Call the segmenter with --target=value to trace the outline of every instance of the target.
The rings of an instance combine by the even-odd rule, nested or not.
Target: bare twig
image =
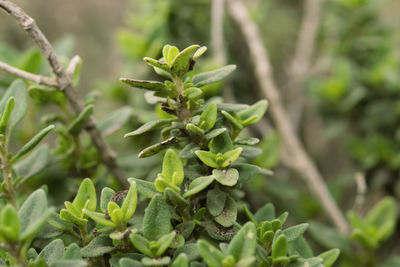
[[[257,79],[264,95],[270,102],[270,107],[271,115],[286,147],[287,151],[290,151],[291,158],[290,167],[299,173],[303,177],[314,194],[318,197],[325,212],[331,219],[340,232],[347,233],[349,228],[346,220],[344,216],[333,199],[322,177],[314,164],[305,151],[300,141],[296,135],[294,129],[286,112],[282,105],[280,93],[274,82],[272,75],[272,70],[267,52],[261,40],[259,31],[255,23],[249,18],[246,7],[240,0],[228,0],[229,11],[232,17],[240,27],[248,46],[255,69]]]
[[[212,0],[211,11],[211,45],[213,52],[218,63],[223,64],[226,62],[226,57],[224,45],[223,19],[224,17],[224,0]]]
[[[314,49],[315,41],[319,26],[322,9],[322,4],[324,0],[305,0],[303,11],[304,13],[299,32],[297,44],[294,56],[289,67],[289,76],[286,94],[288,95],[288,101],[287,105],[289,114],[296,129],[297,129],[301,116],[304,103],[304,96],[301,90],[301,81],[310,68],[312,55]]]
[[[0,62],[0,70],[10,73],[14,75],[34,82],[38,84],[42,84],[44,85],[56,87],[58,85],[56,80],[52,79],[52,78],[40,75],[33,74],[14,67],[2,62]]]
[[[51,68],[57,79],[57,87],[59,90],[64,92],[74,112],[79,114],[83,109],[83,105],[79,99],[75,89],[72,84],[71,78],[63,67],[50,43],[38,27],[33,18],[28,15],[17,5],[7,0],[0,0],[0,7],[13,17],[15,18],[18,23],[26,32],[29,36],[36,44],[47,60]],[[106,165],[110,172],[112,172],[122,187],[127,188],[129,185],[124,174],[117,164],[115,153],[109,148],[96,125],[94,118],[91,116],[86,124],[85,129],[90,136],[93,143],[97,149],[101,157],[102,162]]]
[[[355,174],[354,178],[356,183],[357,193],[356,198],[354,204],[354,210],[355,210],[360,212],[365,202],[365,198],[367,191],[367,187],[364,173],[359,172]]]

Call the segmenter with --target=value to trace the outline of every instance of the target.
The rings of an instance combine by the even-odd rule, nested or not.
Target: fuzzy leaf
[[[70,211],[66,209],[62,209],[60,212],[60,217],[61,219],[72,223],[78,225],[83,225],[87,223],[88,221],[85,219],[79,217],[74,214]]]
[[[168,90],[164,83],[156,81],[138,80],[127,78],[120,78],[120,81],[129,85],[136,88],[145,89],[158,92]]]
[[[14,162],[28,153],[35,148],[44,137],[51,131],[56,127],[53,125],[51,125],[43,129],[30,140],[15,154],[11,160],[11,162]]]
[[[322,265],[323,263],[324,267],[328,267],[332,266],[339,256],[340,252],[340,250],[338,249],[332,249],[330,250],[325,252],[317,256],[323,260]]]
[[[168,64],[152,58],[146,57],[145,56],[144,61],[145,61],[151,66],[161,69],[168,72],[170,71],[170,68]]]
[[[133,178],[129,178],[128,181],[130,182],[135,181],[136,183],[137,191],[138,191],[140,196],[143,196],[147,198],[152,198],[158,193],[154,185],[154,183],[149,182],[139,179]]]
[[[96,191],[93,183],[90,178],[85,178],[81,183],[76,196],[72,203],[79,211],[83,209],[84,207],[88,210],[94,211],[96,208],[97,204]],[[89,201],[88,202],[87,206],[85,206],[87,201]]]
[[[242,227],[232,240],[229,245],[228,250],[228,254],[234,256],[237,263],[242,259],[253,257],[255,253],[257,242],[257,233],[255,225],[251,222],[248,222]]]
[[[103,212],[107,211],[108,201],[109,203],[112,197],[115,193],[116,192],[112,189],[107,187],[104,187],[101,192],[100,203],[100,210]]]
[[[193,57],[196,51],[201,47],[197,45],[193,45],[188,47],[179,53],[171,62],[171,70],[176,76],[181,77],[189,71],[191,70],[192,60],[193,62]],[[171,54],[171,48],[170,50],[169,54],[170,52]]]
[[[248,126],[254,124],[260,120],[264,115],[266,111],[268,106],[268,102],[265,100],[261,100],[259,101],[248,108],[237,113],[238,116],[242,125],[244,126]]]
[[[36,261],[39,259],[43,258],[48,266],[52,265],[52,264],[61,259],[64,253],[64,244],[62,240],[60,239],[56,239],[43,248],[43,249],[39,254],[36,259]]]
[[[13,110],[8,126],[11,132],[15,127],[24,117],[27,111],[28,107],[28,94],[24,82],[20,79],[18,79],[13,82],[5,92],[0,102],[0,114],[4,113],[7,103],[10,97],[14,97],[15,101],[15,107]]]
[[[212,139],[223,133],[227,131],[227,128],[219,128],[212,130],[205,135],[204,137],[207,141],[208,140]]]
[[[93,113],[94,109],[93,105],[87,105],[82,111],[71,123],[68,127],[68,132],[72,135],[77,136],[82,130],[86,124],[86,123],[90,117]]]
[[[272,245],[272,257],[273,261],[276,259],[278,259],[287,255],[287,247],[288,243],[286,238],[285,235],[281,235],[276,239],[275,239]]]
[[[159,246],[155,255],[158,257],[162,255],[165,251],[172,243],[176,235],[176,232],[172,231],[174,232],[172,232],[161,237],[157,242],[159,245]]]
[[[133,215],[136,209],[137,202],[137,198],[136,183],[131,181],[129,190],[127,194],[121,207],[122,212],[124,216],[124,221],[127,222]]]
[[[46,196],[45,192],[41,189],[38,189],[31,194],[25,201],[18,211],[19,220],[22,231],[20,236],[20,240],[23,241],[28,239],[32,237],[40,230],[47,220],[50,215],[51,211],[48,207]]]
[[[227,186],[232,186],[236,185],[239,178],[239,173],[236,169],[232,168],[230,168],[226,170],[222,170],[214,169],[212,172],[215,177],[216,180],[221,184]]]
[[[164,199],[161,195],[155,195],[150,202],[147,208],[146,208],[143,220],[143,233],[145,238],[151,241],[156,241],[164,235],[170,233],[172,228],[171,221],[171,215],[167,204]]]
[[[81,249],[81,255],[86,258],[93,258],[101,256],[107,253],[109,253],[117,249],[113,246],[112,241],[108,236],[107,234],[103,234],[94,238],[88,245]]]
[[[224,255],[216,248],[205,240],[199,240],[197,243],[198,250],[204,261],[208,266],[213,267],[222,267],[221,263],[224,259]]]
[[[208,191],[207,194],[207,198],[206,205],[207,203],[207,208],[210,214],[215,217],[221,214],[224,208],[226,201],[227,195],[217,187],[213,189]]]
[[[394,232],[396,223],[397,215],[397,208],[396,201],[390,197],[386,197],[377,203],[368,213],[365,220],[367,225],[371,225],[375,227],[377,231],[377,240],[383,240],[387,238]]]
[[[296,225],[283,230],[283,234],[286,236],[287,240],[287,242],[291,242],[294,241],[303,235],[304,232],[308,229],[309,225],[308,223],[304,223],[302,224]]]
[[[194,86],[199,87],[209,84],[213,83],[218,82],[225,79],[228,76],[236,69],[236,65],[228,65],[212,71],[206,72],[201,73],[193,76],[192,81],[194,85]]]
[[[229,227],[233,225],[234,222],[236,222],[237,216],[237,206],[235,200],[229,196],[227,196],[227,197],[224,209],[221,214],[216,217],[214,217],[214,220],[219,224],[225,227]]]
[[[146,148],[139,153],[138,157],[141,158],[149,157],[154,155],[160,152],[177,143],[177,140],[175,136],[172,136],[166,140]]]
[[[266,204],[255,213],[254,217],[258,224],[259,223],[263,221],[270,221],[274,219],[275,217],[275,210],[274,206],[270,203]]]
[[[237,160],[243,150],[240,146],[239,148],[233,149],[235,150],[228,151],[223,154],[224,160],[220,167],[224,168],[228,166],[228,165]]]
[[[182,206],[182,207],[190,205],[189,204],[189,202],[185,199],[177,192],[176,191],[169,188],[166,188],[164,191],[164,195],[167,200],[167,202],[174,204],[172,205]]]
[[[133,244],[135,248],[144,254],[150,257],[153,257],[153,252],[150,250],[149,245],[149,241],[138,234],[134,233],[130,235],[130,238],[132,244]]]
[[[105,214],[93,211],[87,210],[88,209],[83,209],[83,213],[90,218],[95,221],[95,222],[105,226],[115,227],[116,225],[117,224],[113,221],[109,220],[105,217]],[[114,202],[109,202],[112,203]]]
[[[199,151],[195,151],[195,153],[200,160],[205,164],[210,167],[215,168],[219,168],[219,164],[216,161],[216,155],[210,151],[198,150]]]
[[[127,137],[139,135],[152,130],[162,127],[171,123],[173,121],[170,119],[162,119],[160,120],[156,120],[148,122],[143,125],[134,131],[126,134],[124,135],[125,139]]]
[[[199,127],[205,130],[210,130],[215,125],[217,117],[217,107],[216,103],[210,103],[204,110],[201,114],[200,117]]]
[[[181,161],[176,153],[173,149],[168,149],[165,155],[164,156],[162,170],[162,177],[166,179],[168,179],[168,181],[174,185],[180,185],[183,181],[184,175],[183,166]]]
[[[17,241],[20,233],[20,224],[17,211],[15,207],[14,208],[11,204],[7,204],[3,209],[1,212],[1,218],[0,225],[5,228],[9,231],[1,231],[0,235],[4,236],[7,240],[8,241],[12,243],[13,242]]]
[[[215,176],[213,175],[209,175],[211,176],[207,176],[199,177],[193,180],[189,186],[189,190],[182,196],[186,198],[192,195],[196,194],[201,191],[207,187],[215,180]]]
[[[5,108],[4,112],[1,117],[0,124],[0,134],[4,135],[6,133],[10,118],[13,110],[15,106],[15,101],[14,97],[10,97],[7,102]]]
[[[174,261],[171,265],[171,267],[189,267],[189,260],[185,253],[182,253],[177,256],[179,257],[176,257]]]

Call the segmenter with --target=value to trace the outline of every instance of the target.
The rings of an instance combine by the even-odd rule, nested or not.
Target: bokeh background
[[[310,67],[302,78],[298,89],[306,100],[301,115],[296,122],[298,134],[323,175],[334,197],[344,211],[354,208],[359,188],[355,177],[360,177],[367,185],[366,197],[360,209],[361,215],[384,196],[393,196],[399,204],[400,194],[400,123],[400,0],[325,0],[323,6]],[[123,134],[145,122],[164,115],[146,102],[141,91],[124,87],[118,82],[119,77],[154,78],[150,69],[140,60],[145,56],[160,57],[162,45],[168,43],[183,48],[193,43],[209,46],[208,54],[196,64],[200,70],[212,69],[226,63],[239,65],[235,75],[226,83],[208,87],[204,91],[208,98],[224,96],[227,102],[253,103],[262,97],[246,43],[238,27],[225,11],[223,28],[224,57],[212,49],[211,22],[211,0],[122,0],[116,1],[94,0],[17,0],[16,2],[32,16],[66,62],[77,53],[83,60],[79,89],[79,96],[96,98],[95,116],[102,122],[112,111],[117,110],[116,116],[124,118],[121,129],[111,133],[107,140],[118,153],[120,163],[131,176],[153,180],[161,158],[137,159],[138,151],[160,138],[154,135],[124,141]],[[246,186],[249,202],[256,207],[270,201],[274,203],[279,211],[289,210],[293,222],[320,221],[312,226],[310,237],[318,248],[336,246],[329,241],[332,236],[321,238],[319,234],[330,230],[319,223],[328,223],[319,204],[299,177],[282,163],[281,141],[268,116],[260,125],[251,129],[251,134],[260,138],[260,153],[255,155],[253,162],[264,168],[273,169],[275,173],[272,177],[257,176]],[[304,12],[303,8],[304,0],[247,0],[246,4],[253,20],[257,23],[265,46],[268,50],[274,70],[274,77],[288,107],[297,101],[287,92],[288,67],[294,55],[299,30]],[[0,17],[0,61],[38,73],[50,73],[45,63],[25,34],[10,17],[2,13]],[[48,185],[51,199],[54,205],[62,205],[62,200],[71,196],[78,181],[66,178],[86,174],[97,177],[100,183],[108,184],[103,171],[92,172],[90,167],[81,166],[79,172],[64,173],[65,163],[50,162],[47,170],[35,175],[30,181],[33,188],[44,183]],[[28,118],[20,127],[19,135],[21,142],[30,138],[40,126],[44,114],[54,110],[33,102]],[[399,254],[399,231],[375,256]],[[3,90],[13,78],[0,72],[0,84]],[[358,266],[355,260],[345,258],[340,266]]]

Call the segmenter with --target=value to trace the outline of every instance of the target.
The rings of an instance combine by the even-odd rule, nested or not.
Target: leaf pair
[[[268,106],[268,102],[265,100],[261,100],[249,107],[241,110],[237,112],[229,113],[223,110],[221,112],[224,117],[230,122],[231,122],[234,127],[238,129],[242,129],[243,127],[247,127],[256,123],[263,117],[265,112],[266,112]]]
[[[158,176],[155,181],[155,185],[156,189],[160,192],[164,192],[166,188],[170,188],[178,192],[181,190],[179,186],[183,181],[184,177],[184,173],[182,161],[181,161],[176,153],[173,149],[168,149],[164,156],[163,162],[162,171]]]
[[[95,209],[93,210],[85,208],[83,209],[83,213],[101,225],[113,227],[117,228],[117,230],[122,231],[126,228],[126,224],[135,212],[137,203],[137,197],[136,182],[130,180],[130,187],[123,201],[121,207],[112,199],[115,193],[112,189],[107,188],[103,189],[101,199],[101,208],[103,212],[106,211],[109,217],[109,220],[104,213],[96,212]]]
[[[238,159],[243,149],[239,146],[238,148],[228,151],[222,154],[223,153],[214,154],[213,152],[209,151],[198,150],[195,153],[200,160],[205,164],[210,167],[214,168],[219,169],[225,168]]]

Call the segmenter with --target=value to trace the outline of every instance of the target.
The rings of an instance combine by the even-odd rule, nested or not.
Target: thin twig
[[[326,213],[331,219],[340,232],[347,233],[349,228],[346,220],[344,216],[333,199],[321,175],[312,161],[305,151],[300,141],[295,133],[294,129],[286,112],[282,105],[280,93],[273,79],[272,70],[267,52],[261,40],[259,31],[255,23],[249,18],[246,7],[240,0],[228,0],[228,5],[231,16],[236,22],[243,33],[245,39],[248,46],[255,69],[256,75],[264,96],[269,100],[271,115],[282,138],[284,144],[291,155],[290,167],[299,173],[305,180],[311,190],[320,201],[323,208]]]
[[[9,14],[14,17],[20,26],[26,31],[29,36],[36,44],[47,60],[53,72],[57,78],[57,87],[59,90],[64,92],[74,112],[78,114],[82,111],[84,107],[82,103],[79,99],[75,89],[72,84],[71,78],[63,67],[50,43],[38,27],[33,18],[28,15],[17,5],[7,0],[0,0],[0,8],[4,9]],[[123,172],[119,167],[116,161],[116,154],[109,148],[96,125],[94,118],[90,117],[86,124],[85,129],[90,136],[92,141],[99,153],[102,161],[116,178],[122,187],[127,188],[129,185]]]
[[[224,41],[223,22],[224,18],[224,0],[212,0],[211,7],[211,46],[217,62],[221,64],[225,64],[226,60],[226,56],[225,52]]]
[[[14,67],[2,62],[0,62],[0,70],[4,71],[19,77],[35,82],[35,83],[55,87],[58,85],[56,80],[52,79],[52,78],[40,75],[33,74],[20,69]]]
[[[354,207],[353,209],[359,212],[361,212],[365,202],[365,199],[367,191],[367,186],[364,173],[360,172],[359,172],[355,174],[354,178],[356,183],[357,193],[356,198],[354,203]]]
[[[286,87],[286,93],[288,96],[288,101],[287,105],[289,114],[296,129],[298,128],[304,104],[304,95],[301,89],[301,82],[304,77],[310,68],[312,55],[314,49],[316,37],[318,31],[322,9],[322,4],[324,0],[305,0],[303,11],[304,15],[301,23],[294,55],[289,67],[288,80],[288,84]]]

